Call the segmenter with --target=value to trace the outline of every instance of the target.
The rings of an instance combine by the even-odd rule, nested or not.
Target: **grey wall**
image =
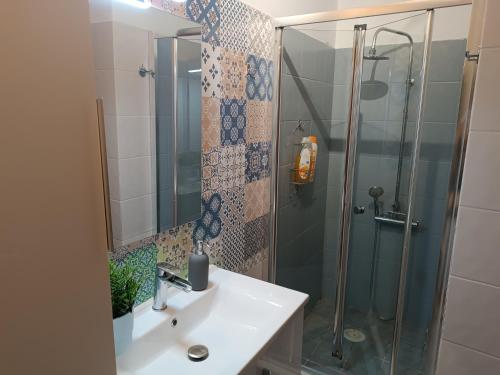
[[[323,254],[323,240],[325,229],[325,212],[327,192],[328,168],[328,145],[332,120],[333,73],[334,57],[333,49],[302,33],[294,30],[284,30],[284,59],[282,109],[282,120],[280,124],[280,161],[279,180],[280,190],[278,200],[279,212],[277,262],[277,282],[288,287],[308,293],[311,298],[310,306],[321,297]],[[290,168],[293,168],[294,155],[297,150],[294,146],[302,137],[312,135],[318,136],[318,153],[315,182],[309,185],[299,186],[291,184]],[[296,130],[299,120],[303,121],[304,131]]]

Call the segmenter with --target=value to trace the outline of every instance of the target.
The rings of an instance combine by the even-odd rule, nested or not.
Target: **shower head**
[[[375,186],[373,186],[369,188],[368,194],[373,198],[376,200],[377,199],[384,194],[384,189],[381,187]]]

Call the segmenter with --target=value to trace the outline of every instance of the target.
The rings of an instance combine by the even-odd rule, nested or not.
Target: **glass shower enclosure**
[[[310,294],[304,322],[303,359],[304,374],[423,374],[435,293],[438,266],[455,138],[468,25],[457,20],[469,19],[470,6],[456,8],[428,10],[282,27],[277,29],[280,44],[279,97],[276,136],[275,214],[271,277],[278,284]],[[296,155],[303,139],[314,135],[319,143],[314,182],[299,184],[294,180]],[[434,24],[457,14],[462,17],[448,24],[455,32],[446,33],[441,26],[433,33]]]

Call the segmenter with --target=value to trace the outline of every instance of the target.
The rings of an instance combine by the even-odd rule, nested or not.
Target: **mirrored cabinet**
[[[107,17],[94,17],[91,24],[98,100],[100,104],[100,119],[105,187],[107,199],[109,248],[123,246],[196,219],[200,216],[201,194],[201,28],[198,24],[154,8],[143,9],[114,1],[111,15]]]

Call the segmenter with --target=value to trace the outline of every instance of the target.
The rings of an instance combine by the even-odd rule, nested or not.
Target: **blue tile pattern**
[[[259,142],[247,144],[246,148],[245,157],[246,160],[245,165],[245,179],[247,183],[259,180],[266,177],[270,176],[271,168],[270,164],[271,142]]]
[[[226,146],[231,145],[245,144],[245,138],[247,115],[247,104],[246,100],[238,99],[222,99],[220,108],[221,122],[221,145]]]
[[[257,254],[261,249],[269,247],[269,231],[265,228],[269,228],[269,213],[245,224],[244,231],[244,258],[245,260],[249,259]]]
[[[153,243],[158,247],[157,261],[168,261],[185,271],[193,239],[207,239],[212,246],[210,251],[211,261],[232,271],[244,273],[256,265],[266,261],[265,249],[260,249],[254,257],[248,259],[243,255],[245,215],[233,215],[242,211],[229,208],[223,211],[224,205],[238,203],[245,206],[247,124],[246,91],[247,84],[246,65],[248,54],[257,55],[255,67],[262,57],[267,63],[261,67],[258,86],[264,81],[264,92],[261,88],[260,98],[254,95],[255,101],[268,100],[272,97],[272,83],[271,79],[274,39],[272,18],[237,0],[188,0],[181,2],[174,0],[153,0],[152,7],[200,23],[202,30],[201,58],[202,62],[202,137],[203,141],[202,207],[200,219],[116,249],[112,255],[116,260],[121,260]],[[236,117],[231,116],[231,107],[225,107],[221,100],[225,98],[223,81],[225,72],[231,72],[231,87],[239,90],[235,95],[232,91],[227,97],[241,99],[236,108]],[[253,123],[261,132],[262,136],[252,142],[271,141],[271,122],[262,123],[262,118],[254,118]],[[228,108],[227,131],[221,134],[222,122],[220,118],[221,109],[225,113]],[[251,200],[258,206],[265,206],[266,196],[254,195]],[[237,65],[238,71],[224,70],[223,63],[231,67]],[[154,272],[154,263],[150,263],[152,272]]]
[[[218,0],[188,0],[186,3],[186,13],[188,18],[202,25],[202,41],[210,44],[214,47],[220,45],[220,36],[219,36],[221,21],[220,9]]]
[[[247,59],[247,63],[248,69],[246,89],[247,98],[251,100],[267,101],[271,101],[273,96],[273,83],[272,79],[274,72],[273,62],[250,54]]]
[[[123,258],[115,262],[120,266],[129,265],[134,269],[137,280],[142,282],[136,301],[136,306],[144,302],[153,296],[154,288],[155,269],[157,261],[157,255],[158,251],[156,245],[152,243],[136,250],[128,254]]]
[[[247,5],[237,0],[226,0],[222,3],[221,10],[221,31],[220,36],[221,42],[221,46],[239,52],[247,53],[249,49],[249,37],[248,35],[250,19],[250,11]]]
[[[219,236],[222,227],[222,223],[220,215],[222,204],[222,199],[220,193],[214,193],[208,200],[202,199],[202,213],[201,218],[196,221],[196,225],[193,234],[193,241],[213,239]]]

